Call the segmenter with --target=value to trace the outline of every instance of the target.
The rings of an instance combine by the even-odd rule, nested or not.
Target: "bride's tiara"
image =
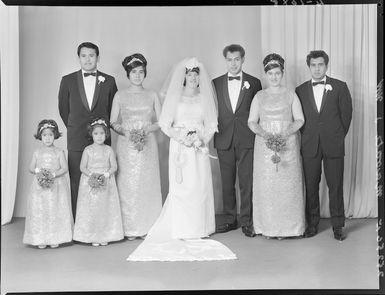
[[[270,65],[275,64],[280,66],[281,68],[282,66],[282,65],[279,61],[275,60],[271,60],[263,67],[265,68]]]
[[[198,58],[193,57],[193,58],[188,59],[185,64],[185,68],[188,70],[190,70],[194,68],[199,68],[199,63],[197,59]]]

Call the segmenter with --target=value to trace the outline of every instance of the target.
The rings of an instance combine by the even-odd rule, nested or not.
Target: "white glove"
[[[103,174],[105,178],[109,178],[110,177],[110,173],[108,172],[107,172],[103,173]]]
[[[39,173],[40,172],[40,168],[37,168],[37,166],[34,170],[35,174]]]

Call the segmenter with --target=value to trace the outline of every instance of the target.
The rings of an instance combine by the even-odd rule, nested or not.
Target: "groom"
[[[97,64],[99,61],[99,49],[97,45],[89,42],[83,42],[78,47],[77,52],[81,69],[62,78],[58,97],[59,111],[61,117],[67,129],[67,138],[68,160],[69,172],[71,188],[71,197],[73,217],[76,218],[76,208],[79,183],[81,174],[80,169],[80,162],[84,148],[91,143],[87,137],[88,134],[87,125],[92,118],[98,116],[104,117],[108,123],[114,95],[117,91],[117,87],[114,78],[97,70]],[[110,145],[111,142],[109,137],[105,143]]]
[[[253,227],[252,210],[252,186],[253,164],[253,151],[255,135],[249,128],[247,123],[249,115],[250,106],[255,94],[261,89],[261,85],[260,80],[242,71],[242,66],[245,59],[245,51],[243,47],[235,43],[224,48],[223,53],[226,63],[228,72],[225,74],[213,80],[214,86],[217,94],[218,104],[218,132],[214,137],[214,145],[217,150],[220,166],[222,185],[224,213],[226,217],[225,223],[218,226],[216,230],[217,233],[222,233],[237,229],[238,222],[236,217],[237,213],[235,184],[236,180],[237,166],[238,170],[240,193],[240,223],[244,234],[249,237],[253,237],[256,235]]]
[[[343,188],[344,156],[344,143],[345,137],[348,132],[352,117],[352,100],[347,86],[345,82],[326,76],[329,59],[328,55],[322,50],[316,50],[309,53],[306,60],[312,79],[297,87],[296,92],[301,102],[305,119],[305,123],[301,130],[301,151],[302,155],[306,188],[306,210],[307,228],[305,232],[305,237],[311,237],[317,234],[320,217],[319,190],[319,184],[321,177],[321,165],[323,161],[324,172],[329,191],[329,205],[334,235],[335,239],[341,241],[345,239],[345,235],[342,230],[345,220],[344,211]]]

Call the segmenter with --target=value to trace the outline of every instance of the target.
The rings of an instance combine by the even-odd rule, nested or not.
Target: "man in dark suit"
[[[71,187],[71,198],[73,215],[74,219],[76,215],[76,207],[78,190],[81,172],[80,171],[80,161],[84,148],[91,143],[88,138],[87,124],[93,117],[102,116],[109,121],[113,98],[117,90],[115,79],[111,76],[97,70],[97,64],[99,61],[99,48],[94,43],[86,42],[79,45],[77,52],[79,59],[81,70],[62,77],[58,98],[60,115],[67,129],[67,138],[68,160],[69,171]],[[106,139],[106,144],[111,144],[110,139]]]
[[[342,230],[345,221],[343,193],[344,149],[344,140],[349,128],[352,117],[352,100],[347,86],[345,82],[326,76],[329,59],[328,55],[322,49],[308,53],[307,62],[312,78],[296,88],[296,92],[301,102],[305,119],[305,123],[301,129],[301,151],[302,155],[306,188],[306,210],[307,228],[305,232],[305,237],[311,237],[317,234],[320,215],[319,192],[319,184],[321,177],[321,165],[323,161],[324,172],[329,191],[329,205],[334,235],[335,239],[342,241],[346,237]]]
[[[226,216],[225,224],[218,225],[216,232],[221,233],[236,229],[238,224],[237,219],[236,192],[235,188],[237,168],[238,165],[238,170],[240,193],[240,222],[243,232],[246,236],[253,237],[255,236],[252,220],[252,185],[253,163],[253,151],[255,135],[249,128],[247,123],[249,115],[250,106],[255,94],[261,89],[261,85],[260,80],[242,71],[242,67],[245,57],[245,50],[240,45],[234,44],[224,47],[223,54],[229,72],[213,80],[214,86],[216,90],[218,102],[218,132],[214,137],[214,145],[218,153],[221,174],[224,212]]]

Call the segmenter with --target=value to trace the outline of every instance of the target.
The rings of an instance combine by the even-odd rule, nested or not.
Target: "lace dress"
[[[123,239],[123,231],[121,214],[118,193],[115,180],[115,176],[111,175],[107,180],[106,185],[100,188],[91,188],[88,183],[89,177],[82,173],[80,178],[75,225],[73,239],[85,243],[106,243]],[[103,146],[103,150],[94,148],[92,145],[86,147],[83,153],[88,153],[88,158],[87,169],[95,173],[102,173],[107,172],[110,168],[110,163],[109,159],[110,155],[113,151],[111,147],[107,145]]]
[[[214,240],[201,238],[207,237],[215,231],[215,217],[212,178],[209,157],[191,147],[186,147],[171,138],[169,150],[169,192],[161,213],[155,224],[150,230],[145,240],[127,259],[131,261],[183,261],[237,259],[235,254],[222,244]],[[202,134],[204,129],[202,117],[203,111],[199,100],[205,97],[183,97],[177,107],[173,128],[194,128]]]
[[[278,164],[274,164],[271,159],[274,152],[267,148],[264,140],[261,136],[256,136],[254,149],[253,192],[253,220],[255,232],[262,235],[272,237],[280,237],[297,236],[302,235],[305,229],[305,208],[304,189],[300,149],[300,142],[299,133],[298,131],[288,137],[285,150],[279,153],[281,160]],[[293,121],[292,106],[295,93],[287,90],[279,94],[271,94],[263,90],[258,92],[255,98],[259,106],[259,124],[265,131],[273,133],[280,133],[286,130]]]
[[[117,142],[117,160],[118,166],[117,179],[117,183],[121,205],[124,233],[125,236],[141,236],[146,235],[160,213],[162,206],[158,152],[158,146],[154,133],[152,132],[147,135],[143,150],[139,151],[134,148],[134,146],[127,136],[119,135]],[[136,126],[145,126],[151,124],[154,116],[154,103],[156,103],[157,97],[155,93],[150,91],[146,91],[134,93],[125,91],[119,91],[113,102],[119,106],[119,115],[121,119],[121,127],[126,130]]]
[[[41,245],[52,245],[64,243],[72,241],[72,236],[73,220],[72,216],[69,186],[64,175],[54,179],[54,185],[50,188],[43,188],[38,184],[36,176],[34,177],[32,183],[28,200],[23,243],[36,246]],[[35,155],[37,160],[36,165],[37,168],[45,168],[54,171],[60,169],[60,153],[64,152],[58,148],[54,147],[51,149],[37,150]]]

